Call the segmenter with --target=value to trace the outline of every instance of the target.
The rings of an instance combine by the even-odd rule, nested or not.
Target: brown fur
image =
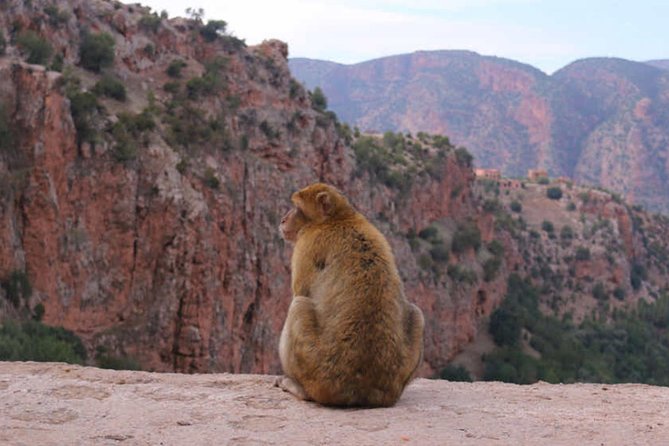
[[[277,385],[303,399],[310,399],[325,405],[346,406],[393,406],[422,360],[424,319],[420,309],[407,301],[390,246],[384,236],[359,213],[355,211],[344,196],[331,186],[318,182],[292,195],[294,207],[282,220],[280,230],[285,239],[295,242],[292,260],[292,289],[294,297],[289,309],[281,336],[279,352],[285,375]]]

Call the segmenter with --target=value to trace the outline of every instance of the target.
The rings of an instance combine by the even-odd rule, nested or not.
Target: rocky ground
[[[332,409],[296,400],[273,386],[274,376],[217,374],[186,375],[104,370],[57,363],[5,363],[0,364],[0,443],[11,445],[98,445],[301,444],[386,445],[475,444],[563,444],[567,445],[664,444],[669,437],[669,388],[634,384],[618,385],[586,384],[564,385],[539,384],[524,386],[488,382],[460,383],[419,379],[412,383],[396,406],[388,409]]]

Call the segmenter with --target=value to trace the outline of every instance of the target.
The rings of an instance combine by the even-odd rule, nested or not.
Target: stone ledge
[[[490,382],[460,383],[419,379],[411,384],[395,407],[386,409],[332,409],[296,400],[272,386],[273,376],[220,374],[188,375],[106,370],[55,363],[0,363],[0,444],[17,445],[264,445],[268,444],[315,445],[417,445],[472,444],[476,445],[561,444],[570,445],[665,444],[669,436],[669,388],[636,384],[614,385],[591,384],[553,385],[542,383],[525,386]]]

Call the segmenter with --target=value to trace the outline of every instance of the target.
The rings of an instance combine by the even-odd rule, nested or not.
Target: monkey
[[[390,245],[380,231],[352,206],[344,195],[331,185],[315,183],[293,194],[291,200],[294,206],[282,219],[278,229],[285,240],[294,244],[291,262],[291,285],[293,296],[279,340],[279,355],[284,374],[275,384],[300,399],[314,401],[326,406],[390,407],[396,403],[422,361],[424,321],[422,310],[407,300]]]

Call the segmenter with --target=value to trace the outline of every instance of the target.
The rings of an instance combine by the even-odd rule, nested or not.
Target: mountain
[[[669,159],[667,102],[669,97],[669,73],[652,65],[618,59],[597,58],[578,61],[549,76],[532,67],[509,60],[462,51],[429,51],[388,57],[352,65],[342,65],[303,59],[290,59],[291,72],[309,88],[320,86],[327,97],[331,108],[345,121],[364,130],[415,132],[423,131],[447,134],[456,145],[466,146],[475,156],[478,167],[498,168],[507,176],[524,176],[529,168],[545,168],[553,177],[566,176],[580,183],[602,186],[620,193],[629,200],[655,211],[669,212]]]
[[[652,60],[650,61],[649,61],[644,62],[650,65],[659,68],[669,70],[669,60]]]

